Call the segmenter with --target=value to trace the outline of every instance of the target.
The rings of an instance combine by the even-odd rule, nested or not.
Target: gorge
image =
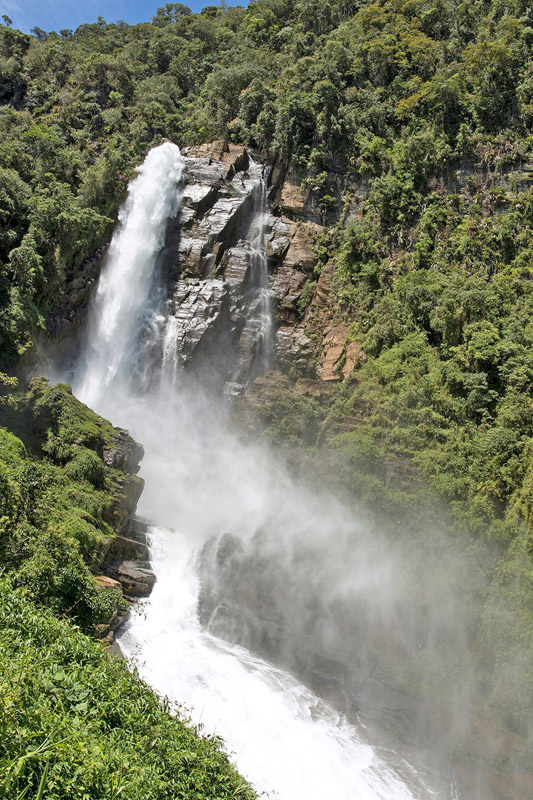
[[[331,493],[292,476],[284,463],[258,442],[243,440],[231,416],[232,402],[245,400],[247,387],[270,370],[274,349],[279,358],[293,329],[272,326],[273,294],[283,297],[294,280],[294,239],[288,239],[288,223],[268,212],[268,171],[241,149],[217,159],[190,153],[184,159],[176,146],[166,142],[150,152],[131,186],[103,266],[76,361],[66,373],[77,397],[129,432],[146,448],[141,471],[145,486],[138,510],[149,526],[156,583],[152,596],[119,637],[123,652],[139,661],[141,673],[159,691],[190,708],[193,720],[225,739],[240,769],[258,789],[287,800],[307,797],[370,798],[489,797],[485,773],[456,777],[451,755],[469,731],[473,667],[468,645],[470,597],[461,586],[461,558],[443,532],[426,532],[425,542],[398,542],[363,511],[347,508]],[[315,695],[291,676],[301,677],[319,693]]]
[[[245,6],[209,6],[198,13],[172,2],[138,25],[98,20],[73,30],[23,32],[4,14],[0,38],[0,797],[57,800],[253,799],[257,793],[294,800],[300,797],[527,800],[533,795],[533,69],[533,18],[528,0],[377,0],[254,0]]]

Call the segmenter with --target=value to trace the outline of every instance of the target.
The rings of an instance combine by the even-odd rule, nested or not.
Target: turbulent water
[[[198,554],[206,541],[227,531],[247,541],[260,530],[273,532],[273,552],[280,544],[279,532],[289,530],[308,538],[315,533],[317,549],[321,538],[353,534],[359,524],[334,502],[324,507],[324,501],[296,485],[268,453],[236,440],[228,430],[221,401],[209,397],[199,385],[182,385],[175,345],[175,326],[170,318],[158,326],[162,357],[160,378],[149,391],[137,392],[130,378],[139,369],[140,335],[153,312],[157,293],[157,257],[163,243],[167,218],[178,213],[183,161],[177,147],[167,143],[151,151],[131,186],[106,262],[92,310],[85,353],[81,359],[74,387],[78,396],[117,425],[127,427],[146,450],[141,472],[146,484],[139,511],[152,523],[152,556],[157,582],[151,598],[133,618],[120,643],[128,656],[137,658],[142,674],[160,692],[190,709],[191,719],[224,738],[237,766],[262,793],[285,800],[403,800],[434,797],[413,770],[392,753],[378,752],[366,742],[363,733],[289,675],[242,648],[227,643],[202,630],[198,620]],[[262,194],[251,245],[252,258],[260,274],[259,319],[265,359],[270,358],[271,322],[267,306],[265,260],[262,250],[264,198]]]
[[[378,800],[407,800],[414,796],[400,777],[367,745],[362,742],[359,733],[332,709],[288,675],[254,656],[245,649],[230,645],[202,631],[197,618],[198,581],[195,573],[196,547],[191,537],[177,531],[154,528],[152,555],[158,581],[149,602],[135,618],[130,629],[121,639],[121,645],[128,656],[137,656],[141,664],[141,672],[155,687],[187,705],[194,722],[201,723],[206,731],[221,734],[240,769],[256,786],[271,796],[292,800]]]

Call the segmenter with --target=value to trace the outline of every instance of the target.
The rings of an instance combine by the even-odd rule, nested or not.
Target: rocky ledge
[[[102,564],[102,574],[95,576],[95,584],[102,590],[115,589],[122,599],[114,616],[108,623],[97,626],[96,633],[116,656],[121,654],[115,642],[115,634],[130,616],[129,604],[150,594],[156,581],[151,565],[147,538],[148,524],[135,515],[138,501],[144,487],[144,482],[137,474],[145,450],[123,429],[115,429],[111,446],[103,450],[103,460],[114,487],[111,513],[115,536],[109,540],[109,545]]]
[[[115,634],[130,617],[130,604],[150,595],[156,581],[156,577],[151,567],[147,537],[148,525],[144,520],[134,517],[129,520],[127,534],[117,535],[112,541],[103,565],[104,574],[95,577],[96,586],[104,590],[114,589],[119,593],[122,599],[118,610],[108,624],[97,625],[96,635],[101,638],[111,654],[120,656],[121,652],[115,640]]]
[[[184,149],[185,165],[180,216],[169,223],[164,251],[161,258],[162,270],[166,282],[170,317],[175,343],[175,356],[182,368],[190,372],[206,368],[218,385],[229,384],[236,394],[242,391],[263,371],[264,363],[259,367],[263,333],[260,321],[260,307],[266,296],[276,323],[272,345],[276,357],[285,360],[298,358],[302,366],[314,356],[310,338],[296,325],[300,318],[300,298],[305,286],[311,281],[317,260],[316,243],[322,229],[317,223],[303,217],[304,209],[295,209],[281,186],[283,175],[278,169],[241,146],[216,141],[209,144]],[[282,202],[275,200],[281,190]]]

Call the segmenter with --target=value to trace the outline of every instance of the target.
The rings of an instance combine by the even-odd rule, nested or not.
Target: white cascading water
[[[178,212],[180,179],[183,163],[178,147],[167,143],[151,151],[132,183],[104,269],[92,311],[87,348],[74,389],[78,397],[114,422],[127,428],[146,450],[141,473],[146,483],[139,510],[152,524],[152,563],[158,580],[150,598],[133,617],[120,642],[126,655],[137,659],[141,674],[159,692],[190,709],[191,718],[209,733],[221,734],[236,765],[261,793],[284,800],[409,800],[436,797],[404,762],[390,753],[386,758],[365,742],[360,731],[292,677],[238,646],[230,645],[202,630],[197,615],[199,585],[195,558],[208,538],[227,530],[244,538],[277,514],[280,530],[300,529],[307,537],[314,529],[331,536],[344,525],[352,525],[333,504],[325,510],[318,500],[291,484],[289,475],[267,454],[236,440],[224,425],[223,411],[198,388],[172,390],[178,377],[171,319],[164,328],[162,380],[154,391],[134,396],[128,378],[135,360],[139,320],[150,306],[154,272],[168,218]]]
[[[272,297],[268,285],[268,267],[265,249],[265,237],[268,218],[267,183],[263,177],[258,187],[254,220],[254,229],[252,233],[250,245],[250,254],[252,281],[256,294],[255,303],[252,312],[256,329],[258,348],[257,365],[260,371],[264,373],[271,367],[273,354],[272,349],[273,335],[272,312]]]
[[[184,163],[178,148],[169,142],[149,152],[136,178],[131,182],[127,199],[120,211],[118,227],[113,237],[90,313],[89,326],[81,381],[76,388],[79,396],[90,406],[97,403],[99,396],[119,383],[124,385],[133,371],[132,366],[135,362],[135,346],[148,308],[157,257],[163,246],[168,219],[178,213],[180,200],[179,187]]]

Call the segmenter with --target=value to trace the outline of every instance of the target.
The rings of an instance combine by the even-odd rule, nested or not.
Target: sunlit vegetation
[[[272,437],[318,449],[334,480],[395,520],[420,508],[419,493],[433,498],[455,532],[465,530],[495,550],[477,632],[483,658],[508,666],[509,685],[495,687],[495,706],[510,708],[508,723],[525,743],[530,732],[533,687],[517,664],[533,652],[532,494],[533,490],[533,191],[529,178],[533,157],[533,10],[528,0],[299,0],[259,0],[243,7],[209,6],[197,15],[178,2],[157,10],[152,22],[133,26],[102,21],[72,31],[20,33],[7,23],[0,28],[0,366],[9,373],[41,333],[65,283],[109,236],[130,175],[150,147],[167,137],[181,146],[221,138],[255,147],[300,171],[324,221],[330,222],[316,272],[331,258],[338,314],[368,357],[332,396],[327,408],[280,393],[270,428]],[[5,430],[0,437],[0,554],[14,584],[5,584],[0,599],[5,646],[2,724],[21,727],[20,739],[0,736],[0,790],[8,797],[34,796],[46,771],[46,797],[77,797],[60,778],[60,765],[85,764],[86,796],[190,797],[239,796],[240,790],[200,783],[220,757],[205,743],[207,763],[189,743],[175,755],[175,737],[190,735],[164,716],[148,692],[79,635],[30,604],[35,600],[89,628],[111,611],[113,600],[94,590],[91,572],[111,531],[109,482],[93,440],[110,434],[104,422],[75,406],[67,391],[37,387],[0,405]],[[148,743],[146,725],[121,695],[136,695],[161,734],[152,773],[139,759]],[[349,174],[360,189],[358,212],[346,220],[334,185],[331,167]],[[82,711],[91,670],[97,678],[94,712]],[[300,302],[302,315],[312,298],[316,281],[310,280]],[[197,775],[200,789],[187,788],[180,775]],[[113,703],[124,703],[114,723],[105,717]],[[24,587],[25,594],[8,595],[10,585]],[[167,758],[169,784],[160,783]]]
[[[121,601],[118,591],[98,590],[91,573],[100,567],[113,535],[115,494],[113,471],[106,469],[102,457],[104,447],[113,447],[112,427],[74,398],[67,386],[48,387],[44,379],[33,381],[27,393],[15,393],[4,396],[0,409],[0,420],[6,427],[0,429],[0,561],[4,571],[10,574],[16,585],[25,587],[30,598],[53,609],[56,613],[68,616],[90,632],[96,624],[108,621]]]
[[[2,579],[0,587],[0,791],[3,798],[44,797],[56,800],[127,797],[136,800],[238,798],[250,800],[256,796],[231,767],[216,738],[201,737],[167,703],[163,703],[136,675],[129,672],[124,662],[109,658],[98,643],[94,643],[64,620],[57,620],[49,610],[38,609],[21,589],[14,590],[10,582]]]

